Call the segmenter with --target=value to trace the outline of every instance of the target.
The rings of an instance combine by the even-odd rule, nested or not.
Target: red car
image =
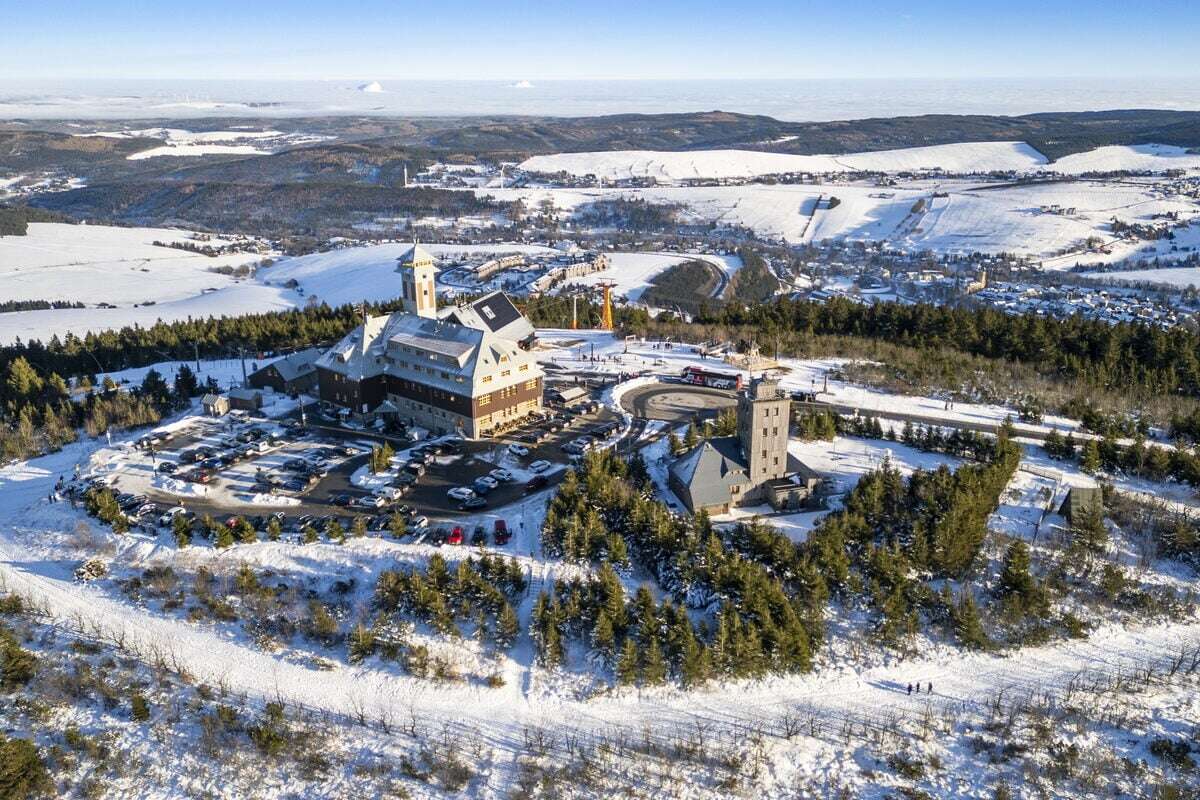
[[[464,534],[461,526],[455,526],[448,535],[447,539],[447,543],[451,545],[462,545],[464,540]]]
[[[511,539],[511,534],[507,527],[506,521],[502,519],[496,519],[494,525],[494,530],[493,539],[496,545],[504,545]]]

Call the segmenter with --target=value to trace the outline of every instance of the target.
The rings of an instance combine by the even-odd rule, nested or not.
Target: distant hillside
[[[1036,114],[1021,117],[940,115],[803,123],[784,122],[767,117],[714,112],[695,114],[634,115],[565,119],[517,119],[468,125],[428,135],[424,143],[432,148],[472,152],[507,152],[534,155],[542,153],[632,149],[677,150],[732,148],[801,154],[837,154],[966,142],[997,141],[1026,141],[1051,159],[1103,145],[1164,143],[1188,147],[1200,147],[1200,112],[1134,110],[1101,112]]]
[[[327,236],[352,233],[352,225],[382,216],[458,216],[505,209],[504,205],[475,197],[472,193],[422,188],[399,188],[309,183],[262,185],[223,183],[128,182],[96,185],[69,191],[38,195],[30,201],[39,207],[58,211],[79,219],[106,220],[127,224],[156,225],[184,224],[212,230],[253,232],[265,236],[305,235]]]
[[[402,189],[404,167],[412,174],[434,160],[524,159],[534,155],[583,151],[740,149],[802,155],[855,153],[967,142],[1026,142],[1051,160],[1104,145],[1168,144],[1189,148],[1200,147],[1200,112],[1132,110],[1103,112],[1037,114],[1021,117],[941,115],[810,123],[784,122],[767,117],[717,112],[572,118],[493,117],[428,119],[325,118],[282,120],[238,120],[238,125],[333,136],[332,141],[292,148],[270,155],[212,155],[201,158],[158,158],[129,161],[127,155],[160,145],[157,139],[72,136],[63,123],[46,125],[53,130],[31,131],[10,123],[0,124],[0,166],[16,174],[44,172],[81,178],[89,187],[40,197],[35,204],[82,218],[151,225],[181,223],[225,230],[326,234],[345,231],[354,223],[378,215],[471,213],[485,207],[466,194]],[[157,123],[196,131],[228,129],[231,121],[215,119]],[[110,123],[84,123],[83,131],[112,130]]]

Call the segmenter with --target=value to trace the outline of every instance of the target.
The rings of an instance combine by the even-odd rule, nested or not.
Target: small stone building
[[[263,394],[262,390],[249,387],[239,387],[229,390],[228,395],[228,403],[230,408],[246,411],[257,411],[263,407]]]
[[[230,409],[230,401],[223,395],[211,393],[204,395],[201,400],[202,409],[206,415],[215,417],[222,416],[228,413]]]

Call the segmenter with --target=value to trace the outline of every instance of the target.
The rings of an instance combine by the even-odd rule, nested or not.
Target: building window
[[[525,389],[530,390],[536,389],[537,383],[537,379],[533,379],[525,382]]]
[[[519,366],[519,371],[523,372],[528,371],[529,364],[523,364]]]
[[[481,383],[490,383],[492,380],[492,376],[490,375],[486,375],[481,379]]]
[[[511,370],[503,370],[501,373],[501,377],[509,377],[511,374]]]
[[[485,406],[490,405],[490,401],[491,399],[490,395],[483,395],[479,397],[478,406]]]

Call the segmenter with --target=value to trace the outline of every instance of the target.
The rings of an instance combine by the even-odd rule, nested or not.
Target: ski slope
[[[1047,164],[1045,157],[1023,142],[980,142],[941,145],[840,155],[799,155],[740,150],[711,150],[678,152],[631,150],[557,154],[536,156],[521,163],[520,168],[529,172],[550,173],[563,172],[580,177],[590,175],[607,180],[651,178],[668,183],[694,179],[726,179],[785,173],[817,173],[942,171],[956,173],[972,173],[998,171],[1027,171]]]

